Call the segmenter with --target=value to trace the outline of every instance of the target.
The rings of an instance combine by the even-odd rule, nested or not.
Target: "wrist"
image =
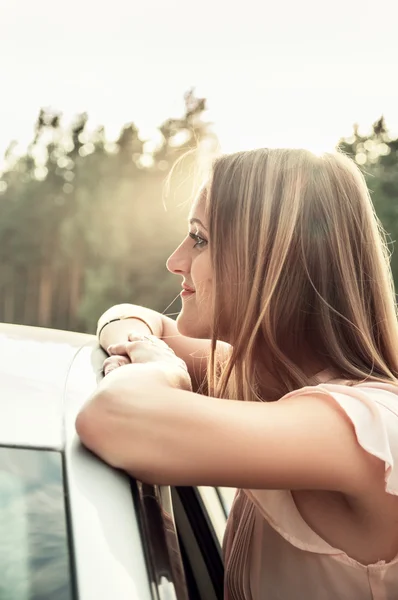
[[[144,324],[146,328],[150,335],[155,335],[153,330],[150,324],[145,320],[140,317],[136,316],[128,315],[121,316],[115,317],[104,322],[99,321],[97,328],[97,337],[100,338],[102,331],[109,325],[116,322],[121,321],[125,321],[134,320]]]
[[[97,329],[97,337],[102,347],[105,348],[112,344],[127,341],[128,332],[135,331],[140,334],[145,335],[153,335],[159,338],[163,336],[164,319],[162,315],[156,311],[138,305],[126,304],[120,304],[112,307],[105,312],[99,319]]]
[[[129,334],[133,331],[140,335],[146,336],[151,334],[149,328],[142,322],[138,320],[128,319],[119,319],[108,323],[105,327],[103,327],[98,338],[100,346],[105,350],[111,345],[120,343],[127,342]]]

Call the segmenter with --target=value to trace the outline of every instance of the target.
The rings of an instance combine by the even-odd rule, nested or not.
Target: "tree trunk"
[[[24,324],[33,325],[37,320],[37,287],[39,283],[38,273],[36,268],[32,267],[33,268],[28,269],[25,281],[24,307],[23,320]]]
[[[78,311],[81,293],[81,279],[82,275],[81,264],[78,262],[74,262],[72,266],[70,278],[69,283],[69,316],[68,325],[71,330],[75,330],[78,325]]]
[[[4,322],[9,323],[14,323],[15,307],[15,280],[13,276],[11,277],[6,277],[6,284],[7,285],[3,286],[4,295],[3,314]]]
[[[39,294],[38,317],[38,325],[46,327],[51,326],[52,293],[53,288],[52,281],[52,271],[51,266],[47,264],[48,265],[42,265],[41,272]]]

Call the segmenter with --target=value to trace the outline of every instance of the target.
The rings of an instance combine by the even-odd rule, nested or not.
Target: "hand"
[[[111,355],[104,361],[103,366],[103,371],[105,376],[115,369],[128,364],[131,364],[129,357],[125,355]]]
[[[126,342],[121,342],[119,343],[108,346],[107,351],[110,356],[104,361],[103,366],[104,375],[106,375],[115,369],[133,362],[152,362],[154,359],[153,351],[149,354],[142,351],[143,349],[141,344],[141,352],[137,352],[138,350],[137,345],[135,348],[130,343],[128,346]],[[159,343],[171,350],[166,344],[154,336],[146,335],[146,336],[136,331],[129,333],[128,338],[129,342],[149,341],[153,344]],[[134,359],[130,358],[133,352],[131,351],[134,348]]]
[[[192,390],[191,382],[187,367],[184,361],[175,355],[174,351],[164,342],[155,336],[150,335],[144,336],[133,332],[128,335],[129,341],[109,346],[107,350],[110,356],[104,362],[104,371],[105,375],[116,368],[130,363],[135,364],[154,362],[168,365],[172,370],[176,369],[177,379],[181,388]]]

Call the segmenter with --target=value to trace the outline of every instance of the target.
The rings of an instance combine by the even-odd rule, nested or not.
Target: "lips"
[[[187,298],[195,294],[195,290],[192,288],[184,284],[182,284],[182,289],[183,287],[181,294],[181,298]]]

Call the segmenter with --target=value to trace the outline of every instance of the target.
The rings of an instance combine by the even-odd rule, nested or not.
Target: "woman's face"
[[[189,232],[183,241],[169,258],[166,264],[169,271],[182,277],[182,308],[177,320],[178,329],[181,334],[190,337],[205,339],[211,337],[211,328],[212,316],[211,312],[212,300],[212,272],[208,241],[208,226],[205,215],[205,200],[202,193],[192,206],[189,218]]]

